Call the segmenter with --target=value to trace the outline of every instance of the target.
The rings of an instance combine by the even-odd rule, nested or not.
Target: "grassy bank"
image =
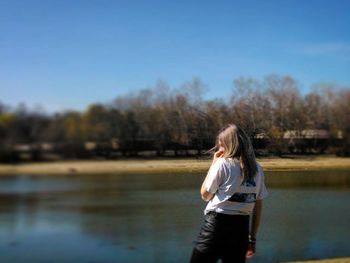
[[[98,160],[76,161],[43,162],[41,163],[28,163],[12,165],[6,164],[0,164],[0,175],[26,174],[33,175],[68,174],[90,174],[99,173],[103,174],[110,173],[205,173],[210,166],[211,160],[183,159],[163,159],[161,160]],[[323,170],[327,169],[332,170],[350,170],[350,158],[326,157],[306,157],[302,158],[270,158],[258,160],[266,171],[294,171],[317,170]]]

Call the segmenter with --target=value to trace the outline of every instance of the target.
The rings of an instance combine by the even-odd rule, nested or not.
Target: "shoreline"
[[[15,164],[0,164],[0,176],[7,175],[43,175],[66,174],[97,174],[144,173],[206,173],[211,164],[211,160],[187,159],[159,159],[157,160],[132,159],[128,160],[82,160],[46,162],[27,163]],[[264,171],[306,171],[329,170],[350,170],[350,158],[338,157],[326,157],[285,158],[257,158],[258,162],[262,165]]]

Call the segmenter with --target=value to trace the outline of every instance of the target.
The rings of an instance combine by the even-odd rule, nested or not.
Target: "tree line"
[[[202,99],[207,86],[199,79],[195,78],[174,90],[165,81],[159,81],[152,87],[117,97],[112,102],[91,104],[85,111],[66,111],[48,115],[39,110],[29,110],[23,105],[13,109],[0,102],[0,161],[16,161],[27,158],[34,160],[44,159],[48,156],[58,156],[62,158],[91,158],[95,157],[116,158],[123,156],[136,156],[145,153],[159,156],[198,155],[202,154],[214,145],[217,132],[228,123],[236,123],[246,130],[254,144],[257,154],[274,154],[281,155],[289,153],[332,153],[349,155],[350,109],[350,88],[332,84],[318,84],[308,93],[302,92],[301,85],[291,76],[270,75],[260,79],[242,77],[234,81],[231,98]]]

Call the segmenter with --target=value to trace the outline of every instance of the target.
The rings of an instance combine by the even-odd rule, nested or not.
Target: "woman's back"
[[[215,196],[209,202],[204,212],[206,214],[210,211],[227,214],[249,215],[252,213],[254,206],[254,202],[257,200],[263,199],[267,194],[266,188],[264,184],[264,174],[261,166],[257,163],[258,171],[254,177],[254,178],[245,180],[241,173],[240,161],[235,158],[219,158],[215,164],[210,170],[208,174],[208,179],[206,183],[206,186],[209,192],[215,193]]]

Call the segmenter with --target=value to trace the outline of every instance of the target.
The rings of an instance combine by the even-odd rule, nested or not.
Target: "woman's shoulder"
[[[222,165],[224,165],[228,167],[237,167],[235,166],[239,167],[240,165],[240,163],[238,159],[234,158],[220,158],[221,160]]]
[[[262,168],[261,164],[257,161],[256,162],[257,168],[260,170],[262,170]]]
[[[257,169],[257,173],[263,176],[264,176],[264,173],[263,168],[260,163],[256,161]]]

